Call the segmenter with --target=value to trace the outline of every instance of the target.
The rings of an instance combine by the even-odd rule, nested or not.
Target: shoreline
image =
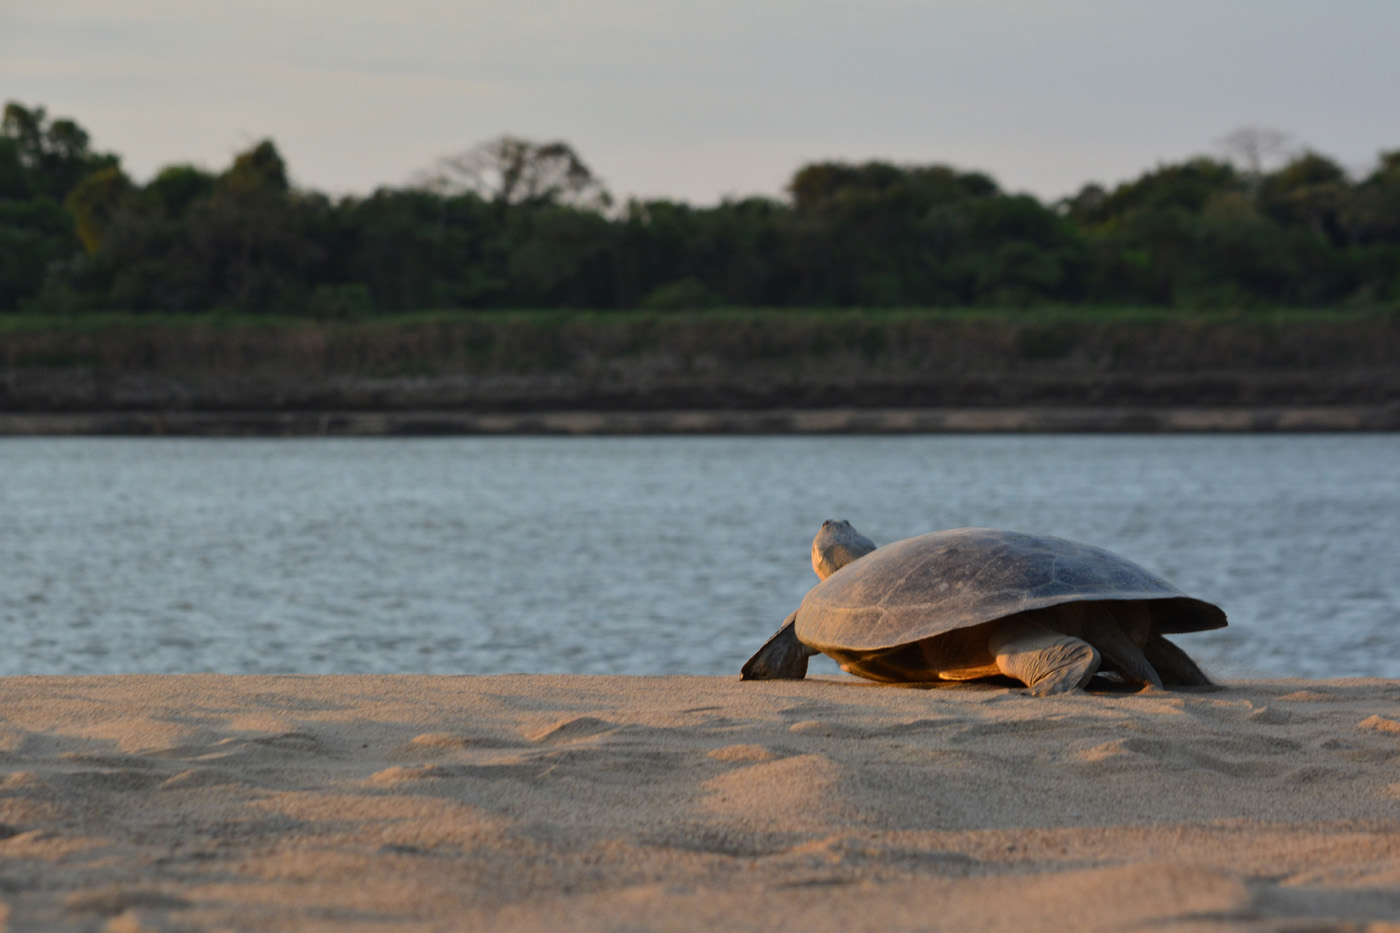
[[[1190,407],[1109,407],[1027,406],[992,408],[784,408],[764,409],[580,410],[489,412],[458,410],[180,410],[0,411],[0,436],[246,436],[250,437],[543,435],[616,436],[655,435],[945,434],[1002,433],[1190,433],[1387,432],[1400,430],[1400,404],[1353,405]]]
[[[833,677],[754,683],[727,677],[332,675],[183,675],[21,676],[0,678],[0,915],[11,929],[512,930],[866,929],[921,930],[1321,929],[1395,930],[1400,899],[1400,680],[1238,680],[1218,688],[1040,698],[989,684],[913,690]]]

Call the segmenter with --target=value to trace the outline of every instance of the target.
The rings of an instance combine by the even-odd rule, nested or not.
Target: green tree
[[[1349,209],[1350,187],[1344,170],[1332,160],[1313,152],[1306,152],[1290,161],[1275,172],[1265,175],[1260,182],[1257,197],[1260,208],[1281,225],[1303,227],[1335,244],[1347,243],[1349,236],[1343,220]]]
[[[329,220],[335,229],[320,241],[327,243],[332,260],[327,271],[330,282],[364,282],[377,308],[396,310],[435,307],[485,307],[500,303],[506,287],[506,260],[500,220],[490,206],[473,193],[445,196],[429,191],[380,189],[366,199],[347,199],[338,206]]]
[[[196,200],[211,195],[215,186],[216,178],[212,174],[192,165],[179,164],[168,166],[160,170],[144,190],[153,206],[157,207],[164,216],[171,218],[181,217]]]
[[[71,296],[83,269],[82,248],[72,219],[62,206],[65,198],[83,178],[97,171],[118,167],[116,156],[91,152],[88,134],[71,119],[50,120],[42,107],[31,108],[9,101],[0,120],[0,310],[12,310],[36,301],[45,290]]]
[[[1400,151],[1381,152],[1377,167],[1353,189],[1342,222],[1353,245],[1351,250],[1357,297],[1363,301],[1400,300]]]
[[[1006,196],[986,174],[961,172],[945,166],[904,167],[874,161],[866,164],[821,163],[800,169],[789,186],[794,208],[794,245],[802,258],[801,287],[806,301],[826,304],[895,305],[993,303],[1023,304],[1068,298],[1077,286],[1073,265],[1084,247],[1074,226],[1029,196]]]
[[[232,166],[218,177],[210,194],[193,202],[186,217],[186,229],[193,252],[219,305],[260,312],[294,309],[307,292],[306,271],[321,258],[321,247],[304,235],[308,215],[326,208],[324,197],[291,192],[284,163],[274,144],[268,139],[236,157]]]
[[[82,251],[74,235],[70,216],[52,198],[0,198],[0,311],[14,311],[35,300],[49,281],[64,274],[65,268]]]
[[[97,254],[114,219],[134,198],[135,190],[130,180],[119,168],[112,166],[94,172],[83,179],[67,195],[64,204],[74,221],[77,234],[89,256]]]
[[[1207,158],[1197,158],[1178,165],[1163,165],[1109,191],[1095,185],[1086,186],[1078,195],[1062,204],[1063,215],[1083,232],[1088,250],[1083,295],[1092,301],[1173,304],[1181,295],[1181,284],[1195,261],[1199,239],[1199,220],[1207,205],[1219,196],[1245,194],[1248,186],[1231,164]]]
[[[130,309],[200,310],[217,307],[266,312],[288,312],[302,308],[314,286],[319,263],[324,261],[324,249],[310,233],[316,217],[330,211],[325,197],[293,190],[288,183],[285,165],[273,142],[264,141],[237,155],[229,168],[215,176],[189,166],[168,166],[135,195],[121,196],[117,180],[96,176],[76,207],[101,216],[104,234],[95,256],[107,304]],[[90,210],[89,201],[104,210]]]
[[[46,196],[60,202],[82,178],[100,169],[118,165],[118,159],[115,155],[91,152],[89,135],[71,119],[50,120],[44,107],[28,108],[15,102],[8,102],[0,123],[0,135],[13,141],[18,160],[26,175],[28,188],[31,194]]]
[[[517,209],[510,214],[506,234],[509,250],[508,274],[512,303],[533,307],[604,308],[617,306],[617,293],[613,262],[612,228],[608,220],[596,212],[560,206],[528,210]]]

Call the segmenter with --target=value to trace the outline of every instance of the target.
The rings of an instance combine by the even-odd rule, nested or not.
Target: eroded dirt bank
[[[162,326],[131,319],[93,328],[0,331],[0,417],[12,431],[67,424],[62,433],[444,433],[525,430],[572,431],[993,430],[1396,429],[1400,418],[1400,315],[1143,317],[804,314],[743,316],[475,315],[430,320]]]

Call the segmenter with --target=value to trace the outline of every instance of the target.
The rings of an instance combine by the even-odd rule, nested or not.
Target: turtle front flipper
[[[807,670],[808,658],[819,652],[799,642],[795,633],[796,611],[787,617],[784,624],[741,669],[741,679],[804,679]]]
[[[1085,686],[1099,668],[1100,656],[1095,647],[1084,640],[1050,630],[1027,620],[1006,620],[993,627],[988,646],[1001,673],[1026,684],[1035,697],[1067,693]]]

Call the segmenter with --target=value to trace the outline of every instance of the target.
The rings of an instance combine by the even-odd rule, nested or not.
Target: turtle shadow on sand
[[[921,535],[878,548],[845,521],[826,521],[812,543],[812,565],[821,580],[773,637],[742,667],[742,679],[802,679],[810,656],[823,652],[848,672],[875,681],[910,684],[1004,678],[1023,684],[1040,697],[1087,687],[1111,689],[1210,685],[1210,681],[1190,657],[1164,636],[1225,627],[1226,614],[1216,605],[1186,595],[1165,580],[1106,550],[1055,537],[983,528],[966,528]]]

